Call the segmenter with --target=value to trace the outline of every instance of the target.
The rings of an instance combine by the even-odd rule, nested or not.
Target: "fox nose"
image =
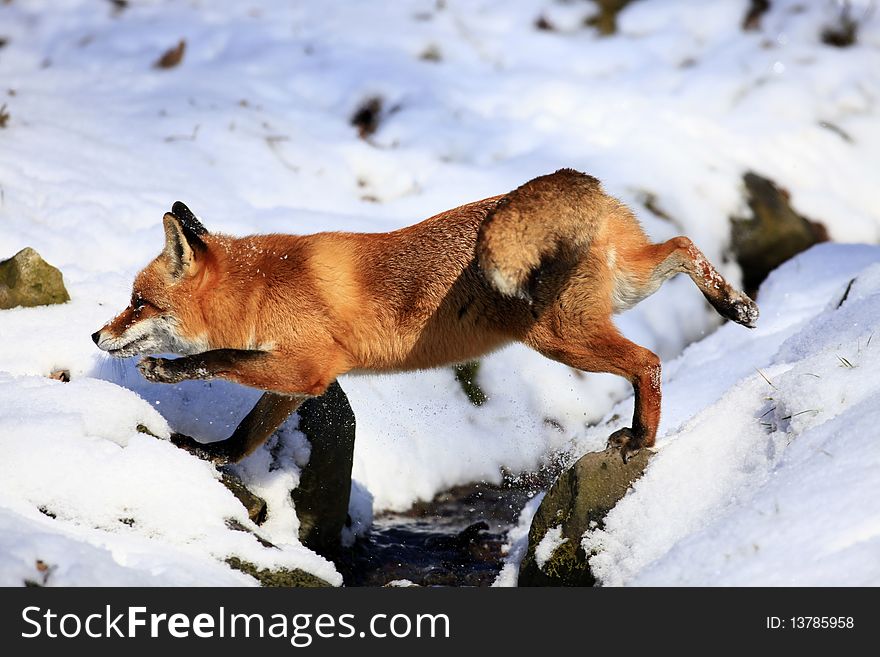
[[[101,330],[94,332],[91,336],[91,337],[93,341],[96,345],[99,343]]]

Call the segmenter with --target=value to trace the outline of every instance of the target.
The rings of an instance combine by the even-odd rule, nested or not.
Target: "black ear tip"
[[[183,219],[188,216],[192,216],[193,214],[185,204],[180,201],[175,201],[172,206],[172,213],[176,215],[178,218]]]
[[[180,201],[175,201],[172,206],[172,214],[181,222],[184,227],[194,233],[195,235],[200,236],[208,233],[207,229],[201,224],[189,208],[185,204]]]

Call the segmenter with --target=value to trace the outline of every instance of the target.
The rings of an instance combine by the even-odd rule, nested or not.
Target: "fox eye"
[[[140,312],[149,307],[159,313],[163,312],[162,308],[155,303],[139,295],[137,295],[132,297],[131,302],[131,306],[135,312]]]

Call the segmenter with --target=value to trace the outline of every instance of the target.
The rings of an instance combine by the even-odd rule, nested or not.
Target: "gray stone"
[[[0,309],[7,309],[19,306],[29,307],[62,303],[71,300],[64,285],[61,272],[56,268],[46,263],[38,253],[30,247],[26,247],[11,258],[0,262]]]
[[[518,586],[592,586],[596,582],[589,567],[588,558],[581,545],[581,538],[587,530],[601,524],[605,516],[624,495],[634,481],[642,475],[652,452],[643,449],[624,463],[616,449],[586,454],[560,476],[546,494],[532,522],[529,533],[527,553],[521,565]],[[561,526],[562,539],[566,539],[540,569],[535,558],[535,549],[550,529]]]

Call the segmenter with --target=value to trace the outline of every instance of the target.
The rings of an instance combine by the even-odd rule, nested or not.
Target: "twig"
[[[846,300],[856,279],[854,276],[849,282],[842,297],[838,303],[836,309],[840,308]]]
[[[815,409],[809,409],[783,417],[782,420],[789,420],[793,418],[802,414],[809,413],[818,413],[819,411]]]
[[[755,368],[756,370],[759,374],[767,383],[771,388],[776,389],[776,387],[770,380],[759,368]]]

